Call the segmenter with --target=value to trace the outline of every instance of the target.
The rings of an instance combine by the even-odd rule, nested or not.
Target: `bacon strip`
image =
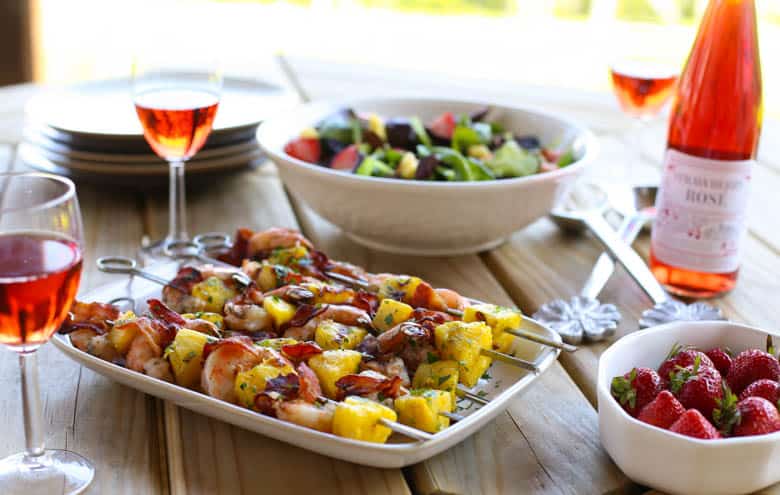
[[[435,327],[444,323],[455,320],[455,317],[446,313],[423,308],[416,308],[412,314],[411,320],[419,324],[432,332],[435,328]]]
[[[294,361],[299,362],[305,361],[314,356],[322,353],[323,351],[317,343],[313,342],[300,342],[293,344],[285,345],[281,347],[281,351],[285,356]]]
[[[367,312],[368,313],[373,316],[378,308],[380,302],[377,295],[359,289],[355,294],[352,301],[352,305]]]
[[[298,375],[294,373],[291,373],[286,375],[281,375],[266,381],[264,393],[277,393],[284,400],[290,400],[295,398],[298,396],[300,388],[300,380]]]
[[[254,235],[254,231],[246,228],[239,228],[236,233],[232,247],[229,251],[218,256],[219,260],[235,266],[240,266],[243,260],[249,257],[249,240]]]
[[[327,309],[328,305],[323,305],[317,306],[306,304],[300,305],[292,319],[280,328],[280,331],[284,331],[288,328],[293,328],[302,327],[307,324],[310,320],[323,312]]]
[[[336,381],[336,385],[339,389],[344,397],[351,395],[356,395],[363,396],[374,393],[380,393],[386,397],[395,398],[400,395],[402,380],[398,375],[391,378],[383,378],[367,375],[351,374],[343,377]]]
[[[181,327],[186,324],[186,320],[176,312],[171,309],[158,299],[150,299],[146,302],[153,317],[167,324]]]

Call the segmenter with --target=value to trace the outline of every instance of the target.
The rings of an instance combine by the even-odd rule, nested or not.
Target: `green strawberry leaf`
[[[636,405],[636,391],[633,387],[632,383],[636,378],[638,369],[634,368],[629,375],[629,379],[622,376],[614,377],[611,384],[611,393],[621,405],[625,406],[627,403],[632,410]]]
[[[738,402],[738,397],[732,393],[725,381],[722,385],[723,396],[719,403],[717,408],[713,410],[713,419],[715,425],[723,435],[729,435],[734,427],[741,423],[741,416],[737,406]]]

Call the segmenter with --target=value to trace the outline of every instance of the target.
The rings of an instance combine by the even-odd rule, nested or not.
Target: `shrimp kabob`
[[[148,375],[202,391],[214,397],[311,428],[369,441],[386,441],[395,420],[433,434],[449,425],[459,383],[472,388],[490,365],[493,352],[495,327],[491,329],[483,311],[495,312],[497,308],[471,308],[457,300],[457,294],[433,290],[421,280],[381,275],[385,297],[323,281],[318,275],[316,264],[327,258],[312,250],[303,237],[291,247],[275,246],[269,256],[243,262],[242,271],[252,280],[235,276],[235,270],[208,266],[183,268],[163,289],[163,301],[149,300],[149,316],[136,317],[133,313],[105,315],[107,308],[76,304],[71,322],[64,327],[76,347]],[[463,321],[429,307],[445,308],[447,298],[464,309]],[[399,293],[413,286],[417,308],[395,299]],[[356,267],[328,262],[331,269],[355,271]],[[403,434],[420,439],[420,433],[407,429]],[[506,356],[512,365],[519,360]]]
[[[470,318],[478,312],[501,326],[500,339],[504,344],[497,346],[506,349],[511,346],[513,336],[568,352],[576,352],[576,346],[548,339],[534,332],[521,328],[522,319],[519,311],[465,298],[450,289],[435,289],[417,277],[388,274],[371,274],[354,265],[329,259],[322,253],[313,249],[311,242],[295,230],[277,227],[257,232],[239,228],[232,243],[228,241],[229,235],[212,233],[196,237],[196,242],[188,244],[190,248],[202,248],[195,253],[190,249],[189,254],[194,254],[204,261],[244,267],[253,260],[268,258],[296,271],[303,271],[313,277],[330,280],[370,292],[384,298],[400,300],[415,307],[420,306],[448,313],[459,318]],[[217,258],[204,256],[203,250],[223,251]]]

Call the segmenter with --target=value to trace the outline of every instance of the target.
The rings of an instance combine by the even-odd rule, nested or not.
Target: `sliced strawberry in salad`
[[[437,137],[444,139],[451,139],[456,125],[456,119],[452,112],[445,112],[435,119],[429,126],[429,130]]]
[[[341,170],[351,170],[361,161],[362,157],[358,145],[354,144],[346,147],[334,156],[330,163],[330,168]]]
[[[285,153],[295,158],[311,163],[316,163],[319,161],[321,154],[321,149],[320,140],[316,138],[299,137],[287,143],[284,148]]]

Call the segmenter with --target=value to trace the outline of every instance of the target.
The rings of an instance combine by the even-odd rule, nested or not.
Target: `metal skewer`
[[[568,352],[573,352],[577,350],[576,346],[565,343],[561,343],[551,340],[529,331],[522,329],[506,329],[505,332],[514,336]],[[323,272],[328,278],[354,286],[371,292],[375,292],[368,282],[341,274],[329,271]],[[456,308],[447,308],[446,312],[454,316],[463,318],[464,312]],[[523,319],[532,323],[537,324],[539,323],[524,316]],[[471,301],[476,304],[485,304],[484,302],[472,299]]]

